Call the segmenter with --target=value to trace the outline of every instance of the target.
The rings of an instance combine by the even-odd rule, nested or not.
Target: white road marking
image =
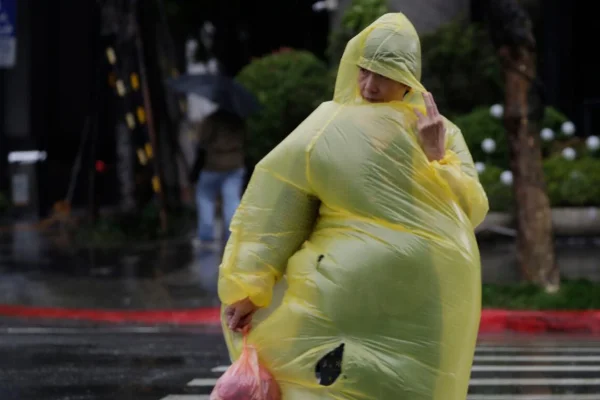
[[[523,395],[515,394],[505,395],[485,394],[480,395],[469,395],[466,400],[600,400],[600,394],[552,394],[530,395]]]
[[[523,362],[600,362],[600,356],[569,356],[551,355],[529,356],[514,356],[510,355],[504,356],[484,356],[474,356],[474,362],[514,362],[520,361]]]
[[[472,372],[600,372],[600,365],[474,365],[472,368]]]
[[[500,353],[504,352],[517,353],[523,352],[525,353],[529,352],[540,353],[560,353],[564,352],[573,353],[600,353],[600,347],[531,347],[477,347],[476,352],[484,353],[489,352],[496,352]]]
[[[197,378],[199,379],[194,379],[186,385],[190,386],[211,387],[215,385],[217,381],[217,379],[211,378]]]
[[[470,386],[589,386],[600,385],[600,378],[534,378],[476,378],[470,380]]]
[[[165,397],[161,400],[208,400],[210,399],[210,395],[198,395],[190,394],[188,395],[170,395],[166,397]]]
[[[475,355],[472,372],[600,372],[600,365],[571,365],[567,364],[557,365],[528,365],[518,364],[522,362],[540,362],[544,363],[559,362],[567,363],[572,362],[600,362],[600,348],[584,347],[509,347],[477,346],[477,353],[484,353],[484,355]],[[472,378],[469,386],[478,387],[537,386],[600,386],[600,378]],[[466,400],[600,400],[600,393],[598,394],[504,394],[473,394],[468,396]],[[218,378],[198,378],[189,382],[187,386],[196,387],[214,387]],[[211,395],[169,395],[161,400],[209,400]],[[231,365],[219,365],[211,368],[211,372],[217,374],[223,374]],[[517,364],[497,365],[478,365],[477,362],[512,362]],[[547,353],[578,353],[574,355],[565,355],[549,354]],[[526,353],[531,351],[534,355],[513,354],[521,352]],[[492,355],[488,353],[503,353],[514,353],[503,355]]]

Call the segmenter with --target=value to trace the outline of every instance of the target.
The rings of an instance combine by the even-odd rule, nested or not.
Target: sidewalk
[[[30,230],[26,231],[2,232],[0,236],[0,304],[38,307],[125,310],[195,309],[217,306],[216,285],[219,261],[219,253],[195,250],[187,238],[134,246],[126,244],[120,248],[94,249],[75,249],[56,243],[61,239]]]
[[[96,249],[73,249],[60,243],[60,238],[31,231],[0,232],[0,317],[34,318],[51,320],[123,323],[201,325],[214,325],[220,322],[220,303],[217,296],[217,281],[221,253],[195,249],[188,238],[134,245],[126,244],[118,248]],[[533,333],[548,332],[591,333],[600,334],[600,311],[596,310],[574,312],[490,310],[482,310],[480,333],[523,332]]]

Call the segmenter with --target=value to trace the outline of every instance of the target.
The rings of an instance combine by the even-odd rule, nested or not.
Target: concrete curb
[[[138,323],[158,325],[158,324],[187,325],[216,325],[220,324],[220,308],[214,308],[187,309],[170,310],[114,310],[92,309],[73,309],[53,308],[35,307],[15,305],[0,305],[0,316],[36,319],[69,320],[89,321],[111,323]]]
[[[0,305],[0,316],[38,319],[103,322],[120,324],[127,323],[137,323],[157,325],[220,325],[220,308],[216,307],[208,308],[168,310],[115,310],[50,308],[13,305]],[[507,332],[530,333],[600,333],[600,310],[574,311],[537,311],[485,309],[482,312],[479,333],[498,333]]]
[[[483,309],[480,325],[480,333],[487,333],[512,332],[529,333],[600,333],[600,310],[570,311],[540,311],[518,310]]]

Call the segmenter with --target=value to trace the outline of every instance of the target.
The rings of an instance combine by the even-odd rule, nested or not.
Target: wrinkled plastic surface
[[[247,297],[263,308],[255,316],[248,341],[256,346],[264,365],[275,375],[285,400],[335,399],[462,400],[466,398],[480,315],[480,257],[473,230],[488,213],[488,200],[479,182],[470,153],[458,128],[446,120],[447,133],[446,154],[440,162],[429,162],[417,142],[415,107],[424,113],[420,72],[420,43],[412,24],[401,14],[386,14],[349,42],[339,69],[334,100],[323,104],[256,166],[255,171],[231,226],[232,235],[226,248],[219,279],[219,297],[226,306]],[[357,83],[359,65],[408,85],[413,89],[406,101],[368,105],[360,99]],[[320,359],[344,343],[340,375],[329,387],[319,384],[314,370]],[[240,356],[240,337],[223,327],[232,360]]]
[[[209,400],[281,400],[281,393],[278,385],[271,374],[264,367],[260,365],[256,349],[252,346],[248,345],[246,339],[244,339],[242,354],[236,362],[230,366],[217,382]]]

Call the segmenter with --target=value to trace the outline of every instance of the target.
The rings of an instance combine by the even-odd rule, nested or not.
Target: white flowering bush
[[[549,197],[552,206],[558,207],[579,206],[600,206],[600,159],[587,156],[579,157],[569,160],[562,155],[556,155],[544,161],[544,171],[546,179],[546,184]]]
[[[495,165],[504,169],[509,169],[509,163],[508,144],[503,123],[504,110],[501,104],[476,108],[470,113],[453,119],[456,124],[462,131],[473,157],[477,161]],[[552,148],[558,141],[573,139],[562,131],[564,127],[568,133],[575,129],[569,126],[567,117],[552,107],[548,107],[545,111],[545,115],[540,128],[540,135],[545,154],[552,152]]]
[[[578,206],[600,206],[600,137],[596,135],[580,138],[576,136],[577,127],[563,115],[554,109],[549,108],[539,133],[544,158],[543,163],[547,189],[551,204],[555,207]],[[466,116],[457,119],[457,125],[462,129],[475,161],[475,166],[490,201],[490,210],[495,211],[511,211],[514,205],[513,190],[513,174],[509,167],[509,158],[506,137],[502,121],[504,111],[501,105],[497,104],[486,108],[481,108]]]

